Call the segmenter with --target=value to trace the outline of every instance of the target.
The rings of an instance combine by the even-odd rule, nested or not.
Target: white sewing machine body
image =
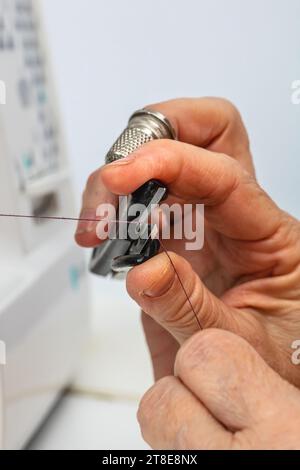
[[[0,383],[0,404],[3,395],[3,407],[0,411],[0,436],[3,425],[3,448],[21,448],[28,440],[44,418],[63,388],[69,383],[78,360],[88,329],[88,295],[86,269],[82,253],[72,242],[73,223],[30,219],[0,219],[0,340],[6,344],[6,366],[0,366],[4,374],[3,384]],[[71,180],[51,78],[45,45],[41,29],[40,16],[37,11],[38,3],[34,0],[0,0],[0,73],[2,100],[6,99],[6,104],[0,104],[0,212],[45,216],[75,215]]]

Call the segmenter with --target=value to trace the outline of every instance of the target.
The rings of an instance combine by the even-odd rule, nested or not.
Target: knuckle
[[[170,395],[171,395],[175,385],[176,385],[177,381],[175,377],[171,377],[167,376],[160,380],[145,394],[140,403],[138,410],[137,417],[140,424],[143,429],[151,425],[151,423],[155,417],[154,410],[158,411],[161,409],[165,409],[169,402]]]
[[[205,361],[206,364],[218,363],[226,357],[230,352],[230,356],[234,348],[233,342],[234,335],[228,332],[216,329],[209,329],[200,332],[192,336],[182,347],[177,354],[176,363],[176,370],[182,370],[182,368],[193,367]]]
[[[216,205],[225,202],[237,188],[240,184],[243,177],[244,171],[240,163],[231,157],[224,153],[214,153],[213,157],[212,165],[216,163],[218,164],[219,168],[218,172],[215,172],[214,177],[215,184],[207,192],[203,197],[204,202],[208,205]]]
[[[219,98],[216,100],[218,100],[223,111],[224,112],[226,113],[230,121],[232,120],[239,119],[240,117],[240,113],[238,109],[235,104],[231,101],[227,99],[223,98]]]
[[[143,425],[148,422],[148,421],[151,417],[151,410],[152,406],[151,404],[153,399],[154,391],[153,389],[155,386],[146,392],[146,393],[142,398],[139,405],[137,415],[138,422],[139,422],[141,426],[145,426]]]
[[[99,170],[96,170],[90,174],[87,180],[86,188],[87,186],[87,188],[94,185],[94,183],[98,180],[99,174]]]
[[[226,171],[226,174],[232,177],[233,185],[235,184],[236,180],[236,179],[240,179],[242,175],[246,173],[242,166],[241,165],[238,161],[227,154],[223,153],[217,153],[219,154],[215,154],[216,158],[220,158],[223,159],[224,170]]]

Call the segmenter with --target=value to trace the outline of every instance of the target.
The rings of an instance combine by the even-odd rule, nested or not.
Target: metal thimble
[[[105,162],[108,164],[126,157],[148,142],[158,139],[177,139],[176,133],[168,119],[159,112],[143,109],[135,112],[129,120],[127,128],[125,129],[106,155]]]

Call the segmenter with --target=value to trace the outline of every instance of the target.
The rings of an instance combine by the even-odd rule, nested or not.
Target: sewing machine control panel
[[[39,10],[40,4],[38,0],[0,0],[0,153],[7,166],[6,170],[2,168],[0,178],[8,180],[13,197],[8,194],[1,199],[9,201],[15,198],[16,202],[10,210],[36,216],[59,215],[73,210],[70,179],[59,117],[57,102],[51,76],[48,54]],[[27,241],[27,246],[33,244],[44,236],[36,221],[23,223],[23,236]],[[8,207],[7,202],[5,206],[0,208],[3,213]]]
[[[10,153],[20,184],[24,186],[59,170],[61,162],[60,153],[60,130],[57,120],[49,77],[47,59],[40,35],[40,21],[32,0],[0,0],[0,79],[6,90],[5,104],[1,106],[2,123],[9,140]]]

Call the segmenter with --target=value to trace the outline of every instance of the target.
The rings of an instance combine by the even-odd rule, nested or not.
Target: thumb
[[[189,263],[182,257],[170,252],[169,258],[166,253],[162,253],[130,271],[127,277],[127,289],[131,297],[139,304],[143,311],[169,331],[181,344],[202,327],[204,329],[212,327],[230,330],[234,332],[242,330],[241,324],[244,320],[238,311],[228,306],[216,297],[206,288]],[[249,327],[249,319],[246,326]]]
[[[251,429],[257,432],[248,434],[248,443],[245,434],[236,434],[236,444],[246,448],[249,444],[253,448],[265,444],[267,448],[271,443],[264,440],[273,436],[271,440],[275,443],[278,436],[278,428],[283,431],[287,425],[287,417],[291,415],[291,410],[300,417],[299,391],[294,387],[286,382],[268,366],[253,348],[243,339],[228,332],[213,329],[195,334],[180,350],[177,356],[175,366],[175,373],[186,387],[194,394],[214,417],[228,429],[235,432]],[[277,431],[271,423],[278,423]],[[299,419],[295,425],[299,426]]]

